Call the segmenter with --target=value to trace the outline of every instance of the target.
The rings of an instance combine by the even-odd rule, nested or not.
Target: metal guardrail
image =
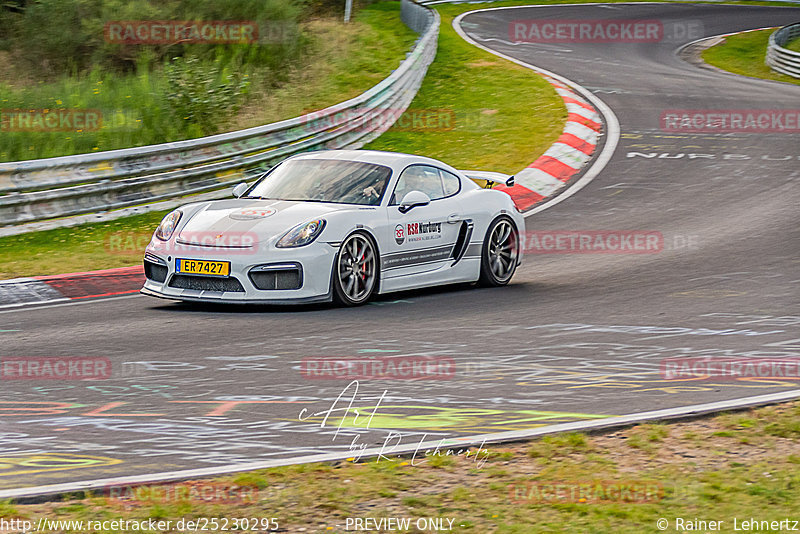
[[[783,48],[793,39],[800,38],[800,23],[797,23],[785,26],[776,31],[770,36],[767,48],[766,59],[766,64],[776,71],[796,78],[800,78],[800,53]]]
[[[439,25],[438,13],[411,0],[402,0],[401,19],[421,36],[408,56],[391,75],[361,95],[322,110],[291,119],[244,130],[184,141],[96,153],[0,164],[0,225],[8,225],[115,209],[213,190],[234,184],[250,174],[268,168],[286,157],[303,151],[337,148],[359,148],[388,129],[413,100],[436,53]]]

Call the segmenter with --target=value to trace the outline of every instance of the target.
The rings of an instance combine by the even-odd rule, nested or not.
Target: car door
[[[452,263],[453,248],[459,235],[460,223],[462,219],[460,204],[451,182],[446,190],[441,171],[434,166],[416,164],[408,167],[402,172],[390,197],[388,208],[388,247],[383,256],[382,268],[385,278],[413,275],[433,271],[444,267]],[[398,209],[404,195],[413,190],[421,191],[431,199],[430,205],[413,207],[404,214]]]

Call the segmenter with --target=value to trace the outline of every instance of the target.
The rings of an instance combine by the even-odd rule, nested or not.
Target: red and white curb
[[[470,13],[507,9],[542,7],[547,6],[513,6],[505,8],[489,8],[462,13],[453,20],[452,27],[467,42],[487,52],[534,71],[551,84],[564,102],[568,113],[567,121],[560,137],[543,155],[530,165],[515,175],[515,185],[509,188],[504,186],[496,187],[510,194],[518,208],[528,216],[560,202],[574,194],[596,177],[609,161],[616,148],[620,134],[618,121],[612,110],[602,101],[585,88],[560,75],[535,66],[492,49],[478,42],[467,34],[461,26],[461,20]],[[606,136],[602,149],[589,169],[565,191],[556,198],[551,198],[569,183],[592,158],[598,146],[601,134]]]
[[[57,275],[13,279],[0,281],[0,308],[14,308],[31,305],[56,303],[93,298],[116,296],[138,293],[145,280],[142,265],[137,266]]]
[[[589,102],[567,86],[548,76],[543,77],[553,86],[566,105],[568,116],[566,124],[560,137],[546,152],[530,165],[515,175],[515,185],[510,188],[504,186],[499,188],[510,194],[520,210],[525,211],[554,194],[566,185],[569,180],[575,176],[590,159],[596,148],[602,127],[602,119],[596,109]]]

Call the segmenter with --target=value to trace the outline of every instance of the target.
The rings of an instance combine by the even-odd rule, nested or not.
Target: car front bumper
[[[234,250],[159,242],[154,238],[145,252],[145,265],[146,281],[141,291],[145,295],[169,299],[189,301],[249,304],[271,304],[317,302],[331,301],[331,277],[334,260],[338,249],[330,244],[321,242],[302,247],[284,249],[272,247],[256,252],[249,249]],[[179,280],[180,273],[176,273],[176,261],[180,259],[222,261],[230,262],[230,275],[225,278],[238,280],[238,286],[235,290],[211,289],[204,286],[235,286],[235,282],[218,277],[195,275],[184,276],[184,280]],[[259,289],[254,282],[253,273],[282,269],[289,266],[299,267],[300,277],[298,287],[294,289]],[[196,288],[194,283],[185,283],[188,278],[205,288]],[[152,276],[155,271],[151,265],[157,265],[158,276]],[[181,285],[190,287],[175,287]],[[196,280],[202,276],[203,280]]]

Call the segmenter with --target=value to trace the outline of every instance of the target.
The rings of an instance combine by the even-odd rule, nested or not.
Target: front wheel
[[[513,222],[510,218],[504,216],[496,219],[491,223],[485,237],[482,249],[479,284],[483,286],[496,287],[508,284],[516,269],[518,261],[518,254],[519,240],[518,233]]]
[[[347,306],[355,306],[366,303],[374,292],[377,285],[378,275],[378,256],[376,248],[372,239],[364,233],[356,232],[347,237],[341,246],[334,263],[332,280],[334,300],[338,303]]]

